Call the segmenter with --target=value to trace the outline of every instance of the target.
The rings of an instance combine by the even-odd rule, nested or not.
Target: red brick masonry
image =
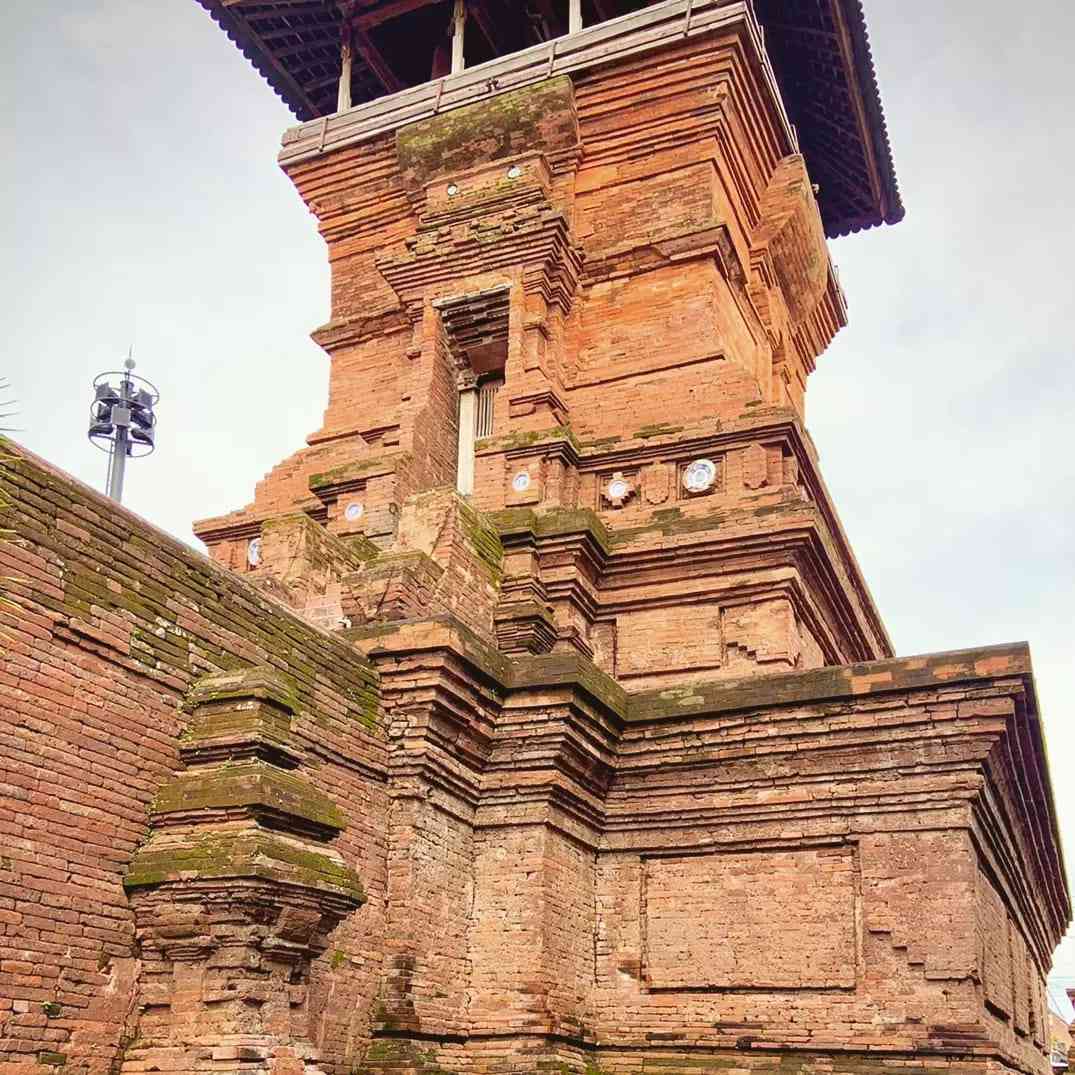
[[[505,657],[449,614],[327,636],[143,522],[21,452],[2,474],[15,539],[0,547],[4,573],[17,576],[0,672],[4,692],[3,1047],[7,1061],[97,1071],[368,1070],[537,1071],[560,1064],[577,1071],[772,1069],[804,1071],[1046,1069],[1043,975],[1069,913],[1027,652],[1021,645],[627,693],[579,653]],[[231,854],[235,841],[264,839],[254,855]]]
[[[985,1075],[1049,1071],[1043,978],[1071,912],[1027,651],[1022,645],[898,660],[840,526],[803,424],[807,375],[846,317],[810,183],[747,4],[697,2],[689,26],[666,4],[646,9],[636,51],[613,62],[599,49],[561,75],[514,88],[477,85],[482,98],[411,123],[406,94],[377,103],[396,117],[367,138],[329,145],[318,123],[287,134],[286,170],[318,221],[332,267],[332,320],[314,334],[333,361],[325,424],[261,483],[250,507],[197,525],[213,559],[205,559],[12,445],[3,450],[0,567],[15,605],[1,612],[0,1064],[11,1071],[457,1075]],[[476,443],[470,496],[467,431],[457,460],[462,402],[499,384]],[[334,118],[334,131],[370,119],[358,108]]]

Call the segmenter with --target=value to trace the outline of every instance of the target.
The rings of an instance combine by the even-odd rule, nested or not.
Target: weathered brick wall
[[[203,975],[185,953],[148,963],[121,883],[128,862],[147,836],[147,809],[178,767],[190,684],[219,669],[269,666],[296,683],[293,724],[304,778],[341,808],[346,826],[333,844],[359,876],[368,902],[344,918],[308,973],[288,984],[277,1032],[313,1042],[324,1070],[528,1072],[550,1064],[631,1073],[641,1062],[704,1071],[762,1068],[775,1051],[799,1050],[803,1071],[873,1052],[942,1066],[955,1049],[978,1075],[993,1056],[1024,1072],[1044,1069],[1042,971],[1066,909],[1046,893],[1060,872],[1047,800],[1014,797],[1044,772],[1024,651],[1013,648],[628,693],[579,655],[506,658],[452,616],[356,629],[333,638],[296,620],[253,588],[25,455],[3,474],[16,539],[3,547],[4,573],[20,576],[1,680],[13,702],[4,719],[10,786],[2,906],[8,1056],[102,1073],[126,1050],[126,1072],[188,1056],[183,1038],[212,1039],[214,1010],[234,1027],[235,1002],[201,991],[231,973],[225,958]],[[227,1035],[203,1070],[223,1073],[243,1049]],[[379,671],[380,715],[375,718],[374,674],[351,644],[368,650]]]
[[[543,874],[545,865],[543,827],[528,825],[508,828],[496,827],[484,832],[475,847],[475,892],[471,927],[472,966],[469,1017],[472,1026],[480,1032],[495,1034],[519,1028],[543,1029],[545,1025],[545,994],[549,984],[543,964],[544,932]]]
[[[332,270],[332,320],[314,335],[333,360],[325,425],[258,486],[252,506],[198,526],[224,572],[26,456],[7,475],[17,539],[0,551],[23,581],[0,681],[16,701],[7,720],[15,808],[0,816],[15,850],[0,861],[17,879],[0,892],[1,972],[13,981],[7,1054],[72,1069],[309,1075],[488,1075],[767,1072],[852,1075],[889,1068],[929,1075],[1044,1072],[1042,970],[1070,915],[1027,658],[1020,646],[890,661],[891,647],[825,491],[802,421],[806,377],[845,318],[809,180],[760,57],[750,10],[731,6],[718,28],[668,36],[656,49],[487,97],[345,148],[326,146],[288,171],[324,235]],[[454,493],[458,394],[469,331],[477,353],[507,358],[492,435],[479,445],[473,500]],[[216,671],[249,667],[242,704],[210,694]],[[241,836],[262,856],[231,875]],[[688,467],[709,461],[714,481],[687,484]],[[274,595],[334,637],[295,619],[266,596]],[[248,563],[249,541],[261,537],[262,563]]]
[[[651,991],[718,988],[728,990],[775,989],[837,989],[855,986],[855,865],[850,848],[815,849],[809,847],[794,851],[731,852],[685,857],[656,858],[646,862],[644,879],[645,941],[649,954],[645,974]]]
[[[804,377],[844,317],[819,228],[785,227],[790,203],[817,217],[800,162],[801,186],[790,193],[780,160],[789,154],[778,113],[737,32],[667,45],[659,64],[647,55],[512,92],[289,167],[289,175],[318,220],[332,269],[332,320],[314,335],[333,357],[329,410],[311,444],[338,437],[357,458],[365,455],[371,429],[390,428],[421,456],[427,439],[440,433],[440,385],[430,377],[438,341],[430,326],[432,300],[508,285],[513,291],[507,389],[496,402],[499,432],[538,430],[566,420],[584,437],[618,437],[668,421],[671,399],[680,425],[738,416],[746,406],[786,400],[772,389],[774,354]],[[417,488],[443,483],[439,461],[435,473],[419,473]],[[275,503],[273,490],[262,487],[256,505]],[[508,162],[521,170],[517,180],[504,181]],[[812,278],[822,272],[822,295]]]
[[[417,491],[439,486],[454,487],[456,483],[456,463],[458,432],[458,391],[456,378],[439,313],[429,308],[422,323],[422,354],[412,358],[405,403],[409,419],[403,438],[403,447],[410,452],[410,466],[400,478],[398,495],[402,498]]]
[[[594,957],[595,849],[552,825],[545,835],[543,880],[546,890],[544,905],[545,932],[543,943],[547,989],[544,1000],[554,1032],[578,1037],[583,1035],[592,1022],[590,1006],[594,972]]]
[[[391,901],[389,939],[380,1014],[381,1025],[390,1030],[414,1030],[426,1034],[453,1035],[465,1031],[466,990],[468,982],[467,923],[473,903],[472,830],[466,819],[453,816],[453,811],[422,803],[418,797],[400,794],[392,804],[388,872]]]
[[[98,1072],[112,1071],[122,1045],[137,1034],[140,954],[135,945],[133,916],[121,882],[132,854],[147,834],[147,808],[179,764],[178,747],[186,718],[179,705],[191,682],[212,671],[261,665],[277,668],[293,681],[302,704],[295,720],[295,735],[312,760],[310,779],[339,805],[348,822],[337,847],[359,873],[369,901],[344,924],[312,974],[313,1036],[343,1069],[369,1030],[381,957],[385,882],[385,745],[378,729],[374,675],[355,651],[306,625],[230,573],[6,442],[14,458],[0,469],[0,489],[10,503],[2,518],[15,536],[0,545],[0,573],[18,580],[7,585],[16,608],[4,612],[0,653],[4,788],[2,808],[0,1007],[4,1022],[0,1058]]]
[[[404,712],[412,690],[431,704],[435,684],[455,698],[461,672],[473,684],[497,681],[501,707],[483,761],[477,812],[464,811],[448,792],[460,778],[432,764],[447,737],[468,741],[461,710],[437,729],[407,717],[408,766],[434,808],[401,811],[401,892],[411,891],[429,931],[399,922],[400,943],[414,958],[395,979],[427,1018],[392,1024],[394,1033],[419,1030],[425,1065],[456,1071],[531,1071],[548,1063],[626,1073],[654,1066],[673,1071],[764,1070],[778,1054],[796,1069],[870,1070],[896,1056],[911,1070],[944,1068],[956,1052],[965,1072],[985,1072],[993,1056],[1014,1070],[1041,1071],[1046,1060],[1033,1026],[1042,1000],[1041,968],[1061,924],[1047,898],[1036,903],[1051,941],[1023,925],[1018,887],[1032,875],[1044,893],[1057,856],[1039,877],[1031,849],[1054,823],[1027,804],[989,832],[1003,874],[994,878],[975,820],[990,811],[983,762],[1004,750],[1035,761],[1033,704],[1020,647],[625,694],[583,659],[551,656],[502,661],[458,625],[439,620],[362,634]],[[462,970],[466,1037],[434,1040],[443,1025],[429,997],[458,995],[441,983]],[[472,889],[448,881],[442,905],[430,899],[428,887],[439,870],[464,868],[470,856]],[[437,666],[445,649],[467,655],[465,665]],[[466,936],[466,960],[459,963],[455,939]],[[1008,759],[1005,781],[1023,780]]]
[[[583,439],[625,435],[670,420],[669,401],[675,400],[675,423],[688,426],[711,418],[737,418],[747,404],[765,401],[766,383],[758,376],[758,345],[739,316],[728,285],[714,265],[692,264],[682,268],[663,268],[630,278],[594,285],[579,302],[576,333],[569,338],[569,346],[577,358],[570,399],[573,426]],[[675,193],[654,183],[653,201],[662,201]]]
[[[322,428],[310,438],[314,444],[360,429],[369,435],[371,430],[386,430],[380,438],[392,442],[392,427],[399,427],[407,369],[398,359],[411,346],[412,328],[396,317],[373,326],[364,326],[357,336],[345,326],[323,328],[313,335],[332,355],[334,372],[330,382],[329,397]]]
[[[666,1042],[794,1042],[800,1047],[1000,1050],[1015,1067],[1039,1068],[1043,1057],[1033,1009],[1043,1004],[1042,969],[1050,955],[1016,919],[1034,837],[1017,837],[1034,812],[981,843],[975,817],[985,800],[968,791],[967,777],[1002,740],[1016,752],[1026,703],[1022,687],[1008,679],[944,685],[966,666],[935,658],[942,680],[912,690],[903,673],[861,680],[862,697],[847,705],[792,704],[765,712],[739,708],[731,691],[726,714],[650,723],[665,708],[704,713],[708,688],[642,693],[632,699],[639,723],[628,727],[607,806],[612,853],[598,867],[597,1035],[623,1043]],[[627,1059],[608,1058],[613,1070],[631,1070]],[[769,681],[770,697],[780,696],[781,677]],[[991,878],[993,853],[1007,866]],[[1013,870],[1010,854],[1025,864]]]

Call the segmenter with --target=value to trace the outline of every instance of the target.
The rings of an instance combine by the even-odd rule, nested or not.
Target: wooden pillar
[[[350,40],[346,38],[341,46],[341,73],[338,90],[337,113],[351,108],[352,46]]]
[[[465,69],[464,43],[465,39],[466,11],[465,0],[455,0],[453,20],[452,55],[452,61],[451,74],[458,74]]]
[[[583,24],[581,0],[569,0],[569,33],[576,33],[582,30]]]
[[[458,446],[457,459],[457,491],[464,495],[469,495],[473,492],[475,461],[475,439],[477,390],[476,386],[462,389],[459,396]]]

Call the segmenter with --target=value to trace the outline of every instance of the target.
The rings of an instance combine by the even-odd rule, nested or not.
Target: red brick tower
[[[820,101],[790,99],[804,119],[796,135],[756,19],[743,3],[661,3],[412,87],[378,99],[303,125],[286,136],[281,161],[319,222],[332,264],[332,320],[314,335],[332,358],[330,400],[323,427],[260,484],[253,506],[196,527],[216,560],[302,590],[291,601],[328,627],[450,611],[503,653],[577,653],[628,689],[824,666],[890,656],[890,645],[819,477],[802,421],[807,377],[846,315],[823,236],[900,215],[882,132],[862,106],[877,94],[863,57],[836,49],[824,99],[846,101],[822,123]],[[387,3],[354,10],[348,25],[370,76],[405,61],[389,48],[410,17],[419,29],[443,5]],[[447,518],[475,511],[497,530],[505,555],[492,571],[452,572],[446,548],[436,549]],[[297,63],[312,31],[298,19],[256,19],[243,23]],[[778,34],[789,82],[820,58],[806,17]],[[473,4],[474,49],[526,33],[494,5]],[[296,543],[376,559],[355,571],[306,571]],[[845,26],[838,3],[829,14],[840,34],[863,37],[860,16]],[[243,4],[216,13],[222,21],[242,19]]]
[[[897,660],[820,477],[802,416],[808,375],[846,316],[824,239],[901,217],[858,0],[359,0],[201,0],[305,123],[285,134],[280,162],[319,223],[332,266],[332,319],[314,334],[333,362],[324,426],[259,484],[251,506],[195,528],[224,572],[157,552],[105,586],[98,566],[79,568],[62,646],[125,645],[132,618],[143,617],[123,668],[158,683],[158,712],[182,714],[154,764],[182,769],[158,782],[147,833],[123,868],[136,947],[119,986],[130,1031],[111,1060],[125,1071],[566,1072],[1046,1072],[1045,971],[1070,914],[1027,653],[1021,645]],[[56,482],[46,476],[20,502],[32,518]],[[167,560],[170,583],[131,573]],[[175,613],[173,593],[196,593],[197,606]],[[92,1034],[119,1033],[110,1008]],[[117,605],[104,630],[82,622]],[[113,595],[139,586],[130,609]]]

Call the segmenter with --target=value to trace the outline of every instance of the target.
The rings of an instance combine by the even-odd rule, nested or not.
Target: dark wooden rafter
[[[305,40],[301,43],[275,50],[276,58],[282,61],[304,54],[313,54],[320,50],[329,53],[333,59],[337,59],[338,47],[338,36],[334,34],[330,37],[326,35],[323,40]]]
[[[512,46],[508,40],[502,27],[502,20],[498,19],[492,8],[491,0],[467,0],[467,7],[468,13],[475,23],[495,54],[502,55],[510,51]]]
[[[402,16],[416,10],[427,7],[439,2],[439,0],[389,0],[389,2],[358,9],[354,13],[352,19],[353,25],[366,29]]]
[[[260,32],[249,23],[252,32],[264,43],[268,44],[290,38],[300,38],[300,40],[307,40],[312,36],[317,36],[317,30],[295,26],[287,26],[264,30]],[[331,36],[327,33],[323,35],[327,39]]]
[[[903,215],[873,69],[861,0],[754,0],[764,29],[766,45],[779,76],[810,172],[821,183],[820,204],[829,236],[842,235],[865,226],[898,221]]]
[[[387,60],[373,42],[367,31],[352,27],[352,40],[355,51],[362,59],[388,93],[394,93],[406,88],[402,80],[395,74]]]
[[[326,75],[312,81],[307,85],[309,89],[315,91],[323,89],[329,86],[337,86],[339,81],[340,75],[334,71],[333,73]]]
[[[766,34],[789,34],[796,38],[813,39],[824,47],[832,47],[838,43],[839,37],[835,31],[823,29],[789,25],[785,23],[778,23],[770,21],[765,26]]]
[[[606,21],[614,17],[619,13],[613,0],[592,0],[593,7],[599,21]]]
[[[377,46],[366,27],[359,24],[361,12],[357,10],[354,2],[345,0],[340,6],[343,25],[341,40],[348,38],[355,52],[387,93],[396,93],[407,87],[404,81],[396,74],[387,58]],[[424,0],[427,4],[433,0]]]
[[[302,119],[313,118],[319,114],[319,108],[299,78],[283,63],[273,55],[273,50],[266,46],[262,38],[249,27],[241,12],[241,5],[237,3],[227,7],[217,0],[198,0],[201,4],[277,91],[297,112]]]
[[[223,7],[239,12],[247,19],[258,18],[305,18],[325,14],[326,8],[324,0],[291,0],[287,3],[275,4],[269,3],[264,0],[223,0]]]
[[[848,95],[864,136],[861,143],[868,169],[872,198],[880,207],[882,218],[888,215],[887,197],[881,165],[879,159],[879,149],[888,157],[888,146],[880,147],[876,144],[876,122],[872,122],[862,85],[857,79],[845,79]],[[839,37],[839,46],[845,70],[853,72],[858,64],[856,45],[848,20],[844,4],[839,0],[834,5],[834,19]],[[883,128],[883,118],[880,114],[879,100],[874,100],[877,113],[872,119],[878,120]]]
[[[548,34],[549,38],[561,36],[565,33],[567,28],[555,7],[553,0],[522,0],[522,7],[539,15],[546,24],[549,30]]]

